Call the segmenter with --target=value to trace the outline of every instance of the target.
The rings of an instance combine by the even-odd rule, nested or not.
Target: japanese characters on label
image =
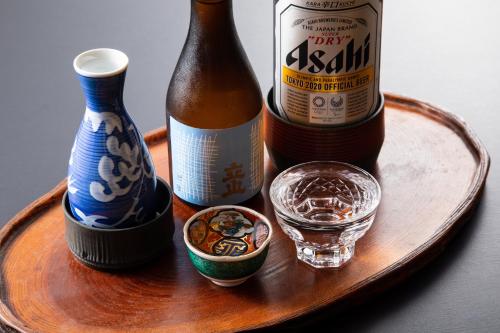
[[[310,125],[327,126],[350,123],[365,118],[377,108],[379,84],[382,2],[378,0],[326,1],[281,0],[275,4],[275,103],[281,115],[294,122]]]
[[[173,157],[172,161],[173,188],[176,195],[182,199],[195,204],[206,206],[222,205],[247,200],[256,194],[262,188],[264,167],[263,123],[262,113],[249,122],[239,126],[227,129],[214,130],[194,128],[183,124],[170,117],[171,144]]]

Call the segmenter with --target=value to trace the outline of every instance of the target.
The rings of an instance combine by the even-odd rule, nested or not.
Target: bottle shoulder
[[[263,102],[262,96],[258,82],[246,55],[235,35],[235,39],[227,43],[222,40],[219,44],[203,45],[201,41],[188,38],[172,77],[167,94],[167,114],[187,125],[199,128],[227,128],[236,126],[252,120],[260,112]]]
[[[205,93],[198,91],[194,91],[190,94],[186,94],[169,91],[166,105],[167,117],[172,117],[186,125],[197,128],[214,129],[231,128],[248,122],[255,118],[261,111],[263,105],[263,101],[259,90],[255,89],[256,90],[253,94],[249,90],[229,91]]]

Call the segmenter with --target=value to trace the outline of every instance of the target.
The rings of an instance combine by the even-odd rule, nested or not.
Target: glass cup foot
[[[350,260],[354,254],[355,250],[355,244],[342,245],[322,248],[304,244],[296,243],[297,257],[300,260],[316,268],[338,268],[342,266]]]

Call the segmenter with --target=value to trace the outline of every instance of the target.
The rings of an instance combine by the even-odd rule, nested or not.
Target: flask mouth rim
[[[127,69],[129,61],[128,56],[123,52],[115,49],[105,48],[98,48],[96,49],[88,50],[76,56],[73,62],[73,67],[78,74],[86,77],[95,78],[102,78],[114,76],[123,73]]]

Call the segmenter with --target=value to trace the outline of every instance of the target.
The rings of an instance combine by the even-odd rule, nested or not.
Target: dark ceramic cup
[[[65,236],[70,250],[79,261],[93,268],[105,270],[111,270],[131,268],[148,262],[162,254],[170,246],[175,228],[173,218],[173,201],[172,192],[168,184],[162,179],[157,177],[157,186],[154,201],[156,216],[146,223],[134,227],[119,229],[103,229],[93,228],[82,224],[75,219],[71,213],[67,191],[63,197],[63,203],[66,227]]]
[[[278,170],[284,170],[292,166],[303,163],[315,161],[335,161],[348,163],[356,165],[367,170],[373,170],[385,138],[384,115],[384,96],[380,93],[379,105],[376,111],[370,116],[362,121],[344,126],[326,127],[314,127],[293,123],[279,116],[274,107],[272,88],[267,97],[265,116],[265,139],[268,152],[273,163]]]

